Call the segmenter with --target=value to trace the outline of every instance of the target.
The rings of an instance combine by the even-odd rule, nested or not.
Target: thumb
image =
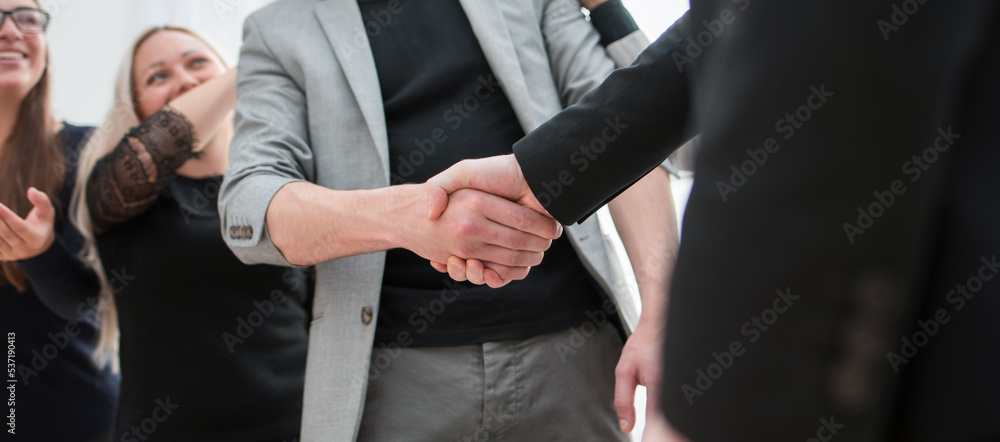
[[[52,223],[55,215],[55,211],[50,199],[46,194],[33,187],[28,189],[27,195],[29,200],[33,205],[34,207],[25,220],[34,218],[47,223]]]
[[[428,220],[434,221],[441,216],[447,207],[449,199],[449,195],[446,189],[430,183],[428,185]]]
[[[472,172],[469,166],[470,160],[463,160],[453,165],[444,171],[427,180],[427,183],[442,189],[446,194],[450,194],[460,189],[471,187],[472,181]]]
[[[623,370],[616,370],[616,376],[614,400],[614,406],[619,420],[620,428],[623,433],[630,433],[634,427],[635,421],[635,409],[634,405],[637,382],[635,370],[630,366]]]
[[[471,173],[468,166],[468,159],[457,163],[435,176],[430,178],[426,183],[429,188],[428,193],[428,219],[434,221],[443,213],[447,206],[448,202],[448,196],[452,193],[463,188],[471,187]]]

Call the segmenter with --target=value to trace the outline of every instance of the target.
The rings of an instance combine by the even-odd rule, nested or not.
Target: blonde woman
[[[204,40],[186,28],[160,27],[142,33],[127,55],[117,79],[116,96],[105,126],[88,142],[81,160],[75,217],[90,242],[88,257],[102,272],[114,309],[103,313],[107,330],[119,329],[122,386],[115,440],[254,441],[284,440],[298,437],[307,335],[306,278],[302,271],[279,267],[243,265],[222,242],[216,199],[232,133],[231,118],[235,97],[235,70],[228,70],[220,55]],[[101,356],[113,355],[115,335],[102,335]]]
[[[74,184],[75,161],[81,141],[91,129],[58,122],[49,114],[49,64],[45,31],[49,16],[33,0],[0,0],[0,270],[0,329],[8,352],[2,404],[3,434],[12,440],[35,441],[106,441],[110,436],[118,393],[118,379],[107,367],[99,368],[89,361],[99,334],[92,313],[100,287],[96,275],[76,257],[81,242],[79,234],[66,218],[66,210]]]

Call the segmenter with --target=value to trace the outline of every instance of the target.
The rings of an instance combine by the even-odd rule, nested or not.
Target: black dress
[[[0,327],[8,353],[2,405],[5,426],[0,440],[25,441],[85,441],[107,434],[112,428],[118,392],[118,377],[107,368],[98,369],[91,361],[99,332],[93,313],[100,287],[96,274],[76,257],[83,243],[78,232],[65,218],[66,207],[74,188],[78,154],[83,140],[91,129],[66,124],[59,135],[65,154],[65,172],[64,185],[59,195],[49,195],[63,216],[56,220],[54,244],[41,255],[18,263],[30,283],[23,294],[10,285],[0,286],[0,300],[4,301],[0,313]],[[13,435],[9,424],[12,408],[14,424]]]
[[[248,266],[239,261],[223,242],[217,205],[221,177],[193,179],[175,175],[174,170],[192,156],[193,133],[190,125],[183,116],[165,107],[128,133],[116,149],[98,163],[88,183],[88,203],[97,229],[100,254],[118,309],[121,344],[122,389],[115,440],[182,441],[260,441],[296,438],[300,428],[308,325],[306,273],[302,270],[263,265]]]

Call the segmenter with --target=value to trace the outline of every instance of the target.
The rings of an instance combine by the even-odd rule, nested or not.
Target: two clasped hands
[[[460,247],[461,256],[451,255],[445,263],[431,259],[431,265],[440,272],[447,273],[453,279],[498,288],[514,280],[525,279],[531,267],[541,263],[544,253],[555,239],[560,237],[563,230],[561,225],[551,217],[534,196],[524,179],[513,154],[474,160],[464,160],[427,181],[429,220],[443,219],[448,211],[450,200],[462,205],[473,204],[476,213],[482,216],[480,225],[467,218],[452,226],[460,235],[480,238],[483,242]]]

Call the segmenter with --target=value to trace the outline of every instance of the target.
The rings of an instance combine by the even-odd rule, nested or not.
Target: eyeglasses
[[[35,34],[44,32],[47,26],[49,19],[49,14],[39,9],[29,8],[17,8],[11,11],[4,11],[0,10],[0,28],[1,30],[8,15],[9,15],[18,29],[23,33],[28,34]]]

